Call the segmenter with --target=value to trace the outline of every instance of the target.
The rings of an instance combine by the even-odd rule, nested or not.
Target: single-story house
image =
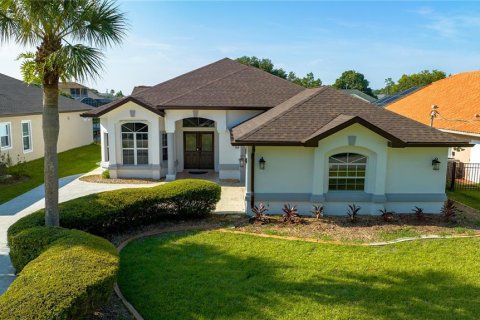
[[[470,142],[473,146],[469,148],[450,148],[449,153],[449,158],[457,160],[464,163],[480,163],[480,71],[471,71],[457,74],[435,82],[411,93],[387,105],[386,109],[427,125],[431,125],[440,130],[454,135],[462,139]],[[433,105],[437,114],[432,123],[431,115]]]
[[[310,212],[312,203],[324,203],[326,214],[345,214],[347,204],[355,203],[361,206],[361,213],[378,215],[378,210],[384,208],[398,212],[411,212],[412,206],[420,206],[429,212],[439,212],[445,198],[445,178],[448,147],[469,146],[468,142],[358,99],[328,86],[312,89],[307,89],[253,67],[247,66],[226,58],[154,86],[140,89],[130,96],[87,112],[83,116],[100,118],[102,137],[102,165],[110,170],[111,177],[137,177],[173,180],[180,174],[210,170],[218,173],[219,179],[236,179],[245,185],[246,209],[261,202],[268,203],[272,213],[280,213],[284,203],[296,204],[303,214]]]
[[[2,74],[0,74],[0,154],[9,154],[14,164],[18,159],[28,161],[43,157],[44,153],[44,147],[42,127],[43,93],[42,89],[33,85],[28,85],[21,81]],[[91,119],[83,118],[79,115],[93,108],[70,98],[59,96],[59,114],[60,128],[58,144],[58,151],[60,152],[93,143],[92,126]]]

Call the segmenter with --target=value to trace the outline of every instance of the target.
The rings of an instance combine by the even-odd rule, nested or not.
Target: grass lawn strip
[[[480,265],[480,239],[451,239],[439,241],[418,241],[378,247],[335,245],[282,240],[221,232],[188,232],[166,233],[130,242],[121,252],[121,270],[118,282],[122,292],[146,319],[260,319],[471,319],[476,319],[480,311],[480,279],[476,276]]]
[[[58,154],[59,171],[58,172],[60,178],[72,175],[88,172],[98,167],[97,163],[100,161],[100,145],[96,144],[89,145],[69,150]],[[16,183],[10,184],[0,184],[0,204],[4,203],[44,183],[44,174],[43,170],[44,162],[44,158],[34,160],[30,161],[25,164],[25,173],[29,178]]]

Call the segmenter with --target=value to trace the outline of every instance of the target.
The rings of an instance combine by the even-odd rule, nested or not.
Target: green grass
[[[380,233],[380,238],[385,241],[389,241],[401,238],[406,238],[417,237],[421,235],[418,232],[412,228],[408,227],[397,230],[388,232],[384,232]]]
[[[374,247],[321,244],[273,239],[211,231],[199,232],[168,233],[131,242],[121,253],[119,283],[123,293],[145,319],[452,319],[477,319],[480,312],[480,278],[477,273],[480,268],[480,239],[460,239],[415,241],[380,247]]]
[[[480,191],[478,190],[457,190],[453,192],[451,191],[447,191],[447,194],[449,198],[454,200],[465,204],[478,210],[480,210]]]
[[[59,154],[59,177],[64,177],[77,174],[89,172],[97,167],[96,163],[100,162],[100,145],[94,144],[89,145],[73,149],[60,153]],[[44,159],[42,158],[25,163],[25,172],[29,177],[29,179],[15,184],[0,185],[0,204],[4,203],[44,183],[43,170],[43,163]]]

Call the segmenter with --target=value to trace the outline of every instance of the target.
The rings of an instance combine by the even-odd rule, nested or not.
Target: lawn
[[[480,191],[478,190],[457,190],[453,191],[447,191],[447,194],[449,198],[454,200],[465,204],[478,210],[480,210]]]
[[[214,231],[169,233],[134,241],[121,251],[121,266],[118,282],[123,293],[146,319],[477,319],[480,312],[480,278],[477,273],[480,268],[480,238],[418,241],[380,247],[321,244],[265,238]]]
[[[100,145],[94,144],[89,145],[73,149],[60,153],[59,154],[59,177],[64,177],[77,174],[89,172],[97,167],[96,163],[100,162]],[[40,158],[29,162],[25,164],[25,171],[29,178],[26,180],[12,184],[0,184],[0,204],[12,199],[44,183],[43,170],[43,163],[44,159]]]

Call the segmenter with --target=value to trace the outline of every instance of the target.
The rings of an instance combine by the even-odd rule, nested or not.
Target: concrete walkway
[[[44,186],[42,185],[23,194],[1,205],[0,206],[0,294],[4,293],[15,278],[15,271],[11,263],[9,255],[9,250],[7,242],[7,231],[9,227],[21,218],[45,207],[44,195]],[[75,175],[59,179],[59,202],[63,202],[90,194],[126,188],[145,188],[155,186],[166,182],[162,182],[149,184],[107,184],[83,182],[78,179],[81,175]],[[244,213],[244,188],[237,183],[215,181],[222,185],[222,196],[220,201],[217,205],[216,213]],[[92,175],[101,173],[103,169],[99,168],[84,175]]]
[[[44,197],[44,184],[23,194],[1,205],[0,206],[0,295],[4,292],[15,278],[15,271],[11,263],[9,255],[9,249],[7,243],[7,231],[9,227],[19,219],[40,209],[44,208],[45,204]],[[163,182],[152,184],[104,184],[83,182],[78,179],[81,175],[75,175],[59,179],[59,202],[64,202],[72,199],[91,194],[105,191],[116,190],[124,188],[139,188],[152,187],[156,185],[164,183]],[[86,175],[99,174],[102,169],[97,169]]]

